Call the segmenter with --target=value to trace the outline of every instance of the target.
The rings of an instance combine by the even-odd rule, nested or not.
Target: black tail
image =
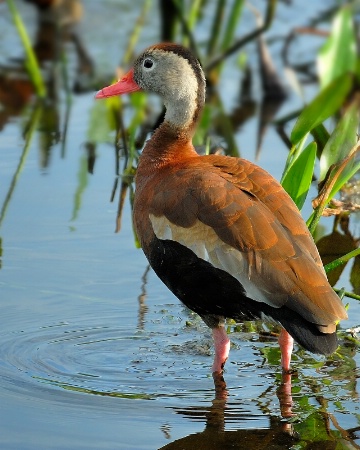
[[[331,354],[336,350],[338,343],[336,332],[330,333],[323,333],[318,329],[316,325],[306,320],[298,314],[285,306],[280,308],[274,308],[263,304],[262,307],[266,315],[271,317],[282,325],[289,334],[293,337],[295,341],[307,350],[313,353],[327,355]]]
[[[292,317],[286,318],[279,320],[282,325],[294,339],[298,343],[307,350],[313,353],[328,355],[334,352],[338,346],[338,342],[336,332],[330,333],[321,333],[315,325],[307,321],[297,314],[292,313]]]
[[[336,350],[338,343],[336,332],[330,333],[322,333],[315,324],[305,319],[298,313],[285,306],[279,308],[275,308],[266,304],[246,298],[246,315],[244,312],[244,306],[242,306],[242,312],[239,307],[240,303],[236,305],[238,310],[227,316],[239,321],[245,315],[249,318],[263,318],[265,316],[281,324],[286,331],[293,337],[295,341],[307,350],[313,353],[327,355],[331,354]]]

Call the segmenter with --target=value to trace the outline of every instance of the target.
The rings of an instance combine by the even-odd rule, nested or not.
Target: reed
[[[20,157],[18,165],[13,175],[11,182],[0,211],[0,228],[6,215],[7,210],[14,191],[18,182],[21,173],[24,167],[31,145],[34,135],[39,123],[41,115],[41,110],[42,104],[36,104],[30,116],[30,118],[26,128],[25,135],[25,142],[22,153]]]
[[[12,19],[14,23],[24,48],[25,52],[25,66],[31,80],[34,86],[36,93],[39,98],[46,98],[46,88],[40,69],[37,59],[32,47],[26,28],[23,21],[13,0],[7,0],[7,4],[11,14]]]

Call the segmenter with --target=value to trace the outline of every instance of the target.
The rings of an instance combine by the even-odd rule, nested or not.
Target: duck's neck
[[[151,138],[146,144],[141,157],[141,161],[142,165],[150,165],[158,167],[169,162],[197,155],[193,146],[192,140],[201,111],[203,106],[184,104],[184,109],[174,108],[168,108],[165,115],[164,121],[156,130]]]
[[[192,140],[205,100],[205,78],[199,65],[193,69],[187,64],[184,69],[189,71],[188,75],[184,79],[180,79],[178,84],[174,83],[170,84],[171,88],[167,91],[161,93],[166,110],[164,121],[155,132],[144,148],[141,159],[141,166],[149,165],[158,167],[164,164],[192,156],[197,156],[192,144]]]
[[[193,146],[192,141],[195,126],[187,127],[177,127],[167,121],[165,115],[165,120],[156,130],[150,140],[146,143],[140,159],[138,169],[142,170],[151,171],[154,167],[158,168],[169,163],[193,156],[198,156]]]
[[[179,72],[182,75],[177,77],[171,69],[167,73],[163,74],[164,80],[160,92],[166,108],[165,122],[167,122],[174,128],[181,130],[188,130],[193,134],[194,129],[199,117],[205,101],[205,77],[200,65],[197,60],[190,61],[183,58],[179,59],[177,55],[172,54],[172,58],[176,60],[176,65],[179,66]]]
[[[187,88],[182,90],[181,95],[178,95],[176,99],[174,95],[169,95],[169,98],[164,97],[164,103],[166,110],[164,121],[168,123],[173,128],[182,132],[189,130],[193,134],[194,129],[203,105],[198,103],[197,85],[189,83],[189,85],[185,87]]]

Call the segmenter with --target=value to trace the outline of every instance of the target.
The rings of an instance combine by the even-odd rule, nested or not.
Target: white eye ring
[[[155,67],[155,63],[154,60],[148,57],[144,59],[142,64],[143,68],[147,71],[151,71]]]

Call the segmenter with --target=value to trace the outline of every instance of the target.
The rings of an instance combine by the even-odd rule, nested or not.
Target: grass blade
[[[46,94],[46,89],[36,56],[33,51],[31,43],[27,32],[25,26],[17,9],[13,0],[6,0],[14,23],[16,27],[24,48],[26,57],[26,68],[31,80],[34,85],[37,95],[41,98],[45,98]]]
[[[295,144],[301,140],[305,135],[335,113],[343,104],[352,87],[352,76],[347,73],[336,79],[331,83],[304,108],[297,120],[291,133],[290,139],[293,144]]]
[[[317,64],[321,88],[325,88],[328,84],[341,75],[347,72],[354,72],[356,67],[357,53],[353,19],[353,14],[350,7],[346,6],[339,10],[334,19],[330,36],[318,53]]]
[[[357,132],[359,121],[359,104],[355,100],[338,123],[335,129],[331,135],[320,157],[320,180],[324,179],[328,170],[331,165],[339,162],[347,156],[357,141]]]

